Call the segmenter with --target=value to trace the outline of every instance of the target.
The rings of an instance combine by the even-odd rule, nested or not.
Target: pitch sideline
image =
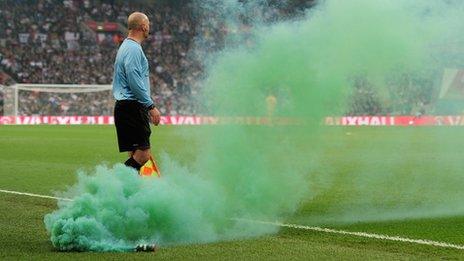
[[[72,201],[72,199],[67,198],[53,197],[55,196],[42,195],[38,194],[21,192],[6,190],[0,189],[0,193],[4,193],[11,194],[27,196],[41,198],[51,199],[67,201]]]
[[[355,232],[325,228],[308,226],[293,224],[288,224],[277,222],[263,221],[251,220],[247,219],[235,218],[234,220],[275,226],[306,230],[334,234],[347,235],[368,238],[381,240],[388,241],[392,241],[432,246],[444,248],[450,248],[455,249],[464,250],[464,245],[460,245],[449,243],[429,240],[423,239],[414,239],[396,236],[391,236],[379,234],[370,233],[362,232]],[[51,199],[68,201],[72,201],[72,199],[37,194],[7,190],[0,189],[0,193],[19,195],[33,197]]]

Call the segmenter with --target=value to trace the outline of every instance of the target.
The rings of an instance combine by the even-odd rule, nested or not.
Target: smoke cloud
[[[225,1],[223,6],[214,1],[198,1],[199,12],[211,12],[212,16],[238,28],[244,15],[249,17],[253,27],[246,35],[225,42],[225,48],[205,57],[206,74],[199,99],[208,114],[219,116],[247,116],[268,117],[269,111],[267,97],[276,96],[275,117],[287,117],[303,119],[304,123],[293,125],[272,124],[261,126],[231,125],[209,127],[189,138],[203,142],[194,160],[183,166],[174,155],[164,155],[159,162],[165,176],[160,179],[146,179],[138,177],[134,171],[120,165],[111,168],[99,167],[91,174],[80,173],[78,183],[63,194],[73,198],[73,202],[60,202],[57,210],[45,216],[45,224],[54,246],[61,250],[96,251],[127,251],[139,243],[156,243],[162,245],[197,243],[252,237],[278,232],[278,228],[239,221],[234,218],[265,220],[283,220],[292,216],[305,203],[310,206],[313,197],[323,195],[335,186],[340,174],[330,171],[330,164],[321,160],[325,145],[321,135],[326,130],[321,125],[324,116],[344,114],[349,104],[354,80],[361,77],[369,82],[383,100],[393,100],[391,85],[405,73],[434,81],[443,66],[455,63],[446,52],[435,46],[444,46],[452,40],[462,40],[463,5],[458,2],[443,1],[367,0],[323,0],[315,7],[293,20],[279,20],[268,23],[253,12],[262,5],[264,1]],[[355,222],[362,218],[360,210],[374,210],[365,214],[372,220],[406,217],[411,200],[398,207],[387,195],[392,192],[383,186],[397,179],[400,169],[391,168],[380,173],[367,164],[353,173],[347,173],[356,196],[353,201],[362,206],[357,209],[335,205],[328,215],[302,212],[317,223]],[[438,195],[443,187],[457,181],[457,176],[452,175],[435,185],[427,197],[420,192],[428,178],[418,175],[411,175],[398,187],[422,203],[420,217],[441,211],[425,211],[434,195]],[[392,164],[404,162],[404,158],[384,153]],[[379,191],[377,201],[366,200],[372,191]],[[200,36],[198,51],[206,41]],[[365,155],[353,158],[363,163]],[[391,204],[391,208],[382,207],[386,202]]]

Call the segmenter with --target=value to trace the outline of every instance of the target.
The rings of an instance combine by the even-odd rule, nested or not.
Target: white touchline
[[[419,239],[403,238],[405,237],[383,235],[363,232],[355,232],[325,228],[308,226],[293,224],[287,224],[278,222],[262,221],[246,219],[239,218],[235,218],[232,220],[241,221],[262,224],[299,229],[308,230],[326,233],[338,234],[369,238],[391,241],[403,242],[426,245],[445,248],[451,248],[455,249],[464,250],[464,245],[460,245],[449,243],[429,240]],[[34,197],[51,199],[69,201],[73,201],[72,199],[29,193],[6,190],[0,189],[0,193],[4,193],[27,196]]]
[[[299,229],[308,230],[327,233],[347,235],[384,240],[392,241],[405,242],[426,245],[446,248],[450,248],[464,250],[464,245],[460,245],[443,242],[427,240],[423,239],[415,239],[407,238],[396,236],[392,236],[377,234],[362,232],[355,232],[325,228],[317,227],[306,226],[294,224],[286,224],[278,222],[261,221],[245,219],[234,219],[236,220],[269,225]]]
[[[66,198],[55,197],[53,196],[44,195],[29,193],[13,191],[0,189],[0,192],[3,193],[13,194],[20,195],[28,196],[33,197],[43,198],[52,199],[67,201],[72,201],[72,199]]]

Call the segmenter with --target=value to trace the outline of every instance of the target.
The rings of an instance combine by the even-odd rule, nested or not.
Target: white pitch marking
[[[423,239],[415,239],[407,238],[396,236],[392,236],[362,232],[355,232],[325,228],[317,227],[306,226],[294,224],[286,224],[278,222],[261,221],[242,219],[234,219],[237,220],[246,221],[248,222],[264,224],[277,226],[284,227],[314,231],[327,233],[347,235],[383,240],[390,241],[404,242],[432,246],[446,248],[451,248],[455,249],[464,250],[464,245],[460,245],[443,242],[429,240]]]
[[[355,232],[325,228],[308,226],[293,224],[288,224],[277,222],[261,221],[245,219],[235,218],[232,220],[249,222],[290,228],[308,230],[326,233],[338,234],[369,238],[390,241],[404,242],[431,246],[464,250],[464,245],[460,245],[443,242],[429,240],[423,239],[415,239],[407,238],[396,236],[392,236],[377,234],[362,232]],[[0,189],[0,193],[4,193],[20,195],[34,197],[51,199],[69,201],[73,201],[72,199],[29,193],[6,190]]]
[[[67,201],[72,201],[72,199],[67,198],[53,197],[55,196],[42,195],[30,193],[21,192],[6,190],[0,189],[0,192],[3,193],[13,194],[20,195],[28,196],[33,197],[43,198],[52,199]]]

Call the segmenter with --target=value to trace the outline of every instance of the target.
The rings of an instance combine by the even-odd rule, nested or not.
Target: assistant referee
[[[141,43],[149,37],[149,19],[145,14],[138,12],[134,12],[128,18],[128,36],[123,42],[118,50],[114,66],[113,87],[113,94],[116,101],[114,112],[114,118],[117,134],[118,143],[120,152],[129,152],[129,158],[124,164],[138,170],[149,160],[151,155],[150,148],[150,120],[153,124],[158,125],[160,121],[160,114],[153,102],[150,95],[149,70],[148,61],[141,47]]]

